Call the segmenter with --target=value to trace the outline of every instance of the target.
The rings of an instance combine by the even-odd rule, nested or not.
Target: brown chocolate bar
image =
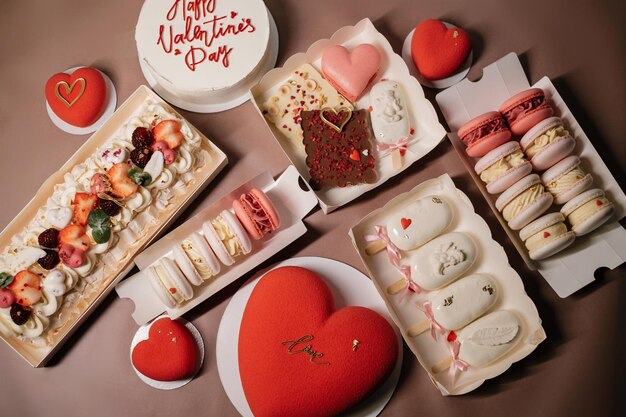
[[[310,182],[313,189],[325,189],[337,186],[341,187],[363,183],[373,183],[377,181],[378,176],[375,170],[375,162],[373,148],[371,141],[372,135],[369,120],[369,114],[367,110],[352,111],[344,107],[336,111],[328,108],[320,110],[308,111],[303,111],[301,125],[304,135],[303,141],[307,155],[306,162],[311,177]]]

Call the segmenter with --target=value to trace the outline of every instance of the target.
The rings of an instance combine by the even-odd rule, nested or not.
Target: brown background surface
[[[466,396],[442,398],[407,348],[398,388],[382,416],[621,416],[626,403],[625,375],[626,267],[596,272],[597,281],[568,299],[560,299],[542,278],[525,267],[458,160],[450,144],[445,140],[432,153],[376,190],[326,217],[318,208],[306,220],[308,233],[263,265],[291,257],[308,255],[332,257],[364,270],[346,235],[350,226],[372,210],[424,180],[448,172],[486,218],[496,239],[503,243],[512,265],[521,273],[527,291],[538,307],[548,338],[531,356],[512,366],[510,370]],[[418,21],[432,17],[446,19],[471,31],[476,59],[469,78],[480,77],[481,68],[513,50],[520,54],[531,84],[546,74],[551,78],[617,179],[624,185],[626,113],[626,36],[624,26],[624,1],[533,0],[529,1],[328,1],[267,0],[278,26],[280,37],[279,65],[296,52],[304,51],[315,40],[328,37],[337,29],[368,16],[399,53],[403,39]],[[87,137],[67,135],[52,124],[45,111],[43,88],[48,76],[77,65],[92,65],[108,73],[117,88],[119,104],[144,81],[138,65],[133,32],[142,1],[1,1],[0,2],[0,229],[7,225],[35,193],[42,182],[68,159]],[[5,344],[0,342],[0,416],[137,416],[142,415],[237,416],[219,381],[215,360],[215,339],[221,316],[232,295],[247,277],[243,278],[185,316],[203,333],[207,355],[201,373],[186,387],[170,392],[156,390],[140,382],[130,366],[129,345],[137,327],[131,317],[132,303],[111,294],[44,369],[32,369]],[[277,176],[289,163],[249,102],[235,109],[211,115],[180,112],[227,153],[231,163],[182,216],[179,223],[263,169]]]

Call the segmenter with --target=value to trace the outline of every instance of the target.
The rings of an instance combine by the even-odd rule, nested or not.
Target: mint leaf
[[[14,279],[14,277],[8,273],[7,272],[3,272],[1,273],[0,274],[0,288],[4,288],[11,284]]]
[[[149,173],[145,172],[138,168],[132,168],[128,171],[127,176],[134,182],[139,185],[147,185],[151,183],[152,179],[151,175]]]
[[[96,243],[104,243],[110,239],[111,233],[110,227],[111,229],[110,218],[102,209],[98,208],[93,210],[89,214],[88,219],[88,223],[92,230],[92,236]]]

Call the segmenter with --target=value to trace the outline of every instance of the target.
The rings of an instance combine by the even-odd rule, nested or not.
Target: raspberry
[[[132,143],[135,148],[142,148],[149,147],[154,141],[153,134],[149,129],[142,127],[137,127],[132,134]]]
[[[58,247],[58,229],[50,228],[43,231],[38,237],[38,241],[39,245],[43,248],[50,248],[50,249]]]
[[[109,217],[112,217],[116,215],[120,212],[121,208],[118,204],[113,201],[106,199],[99,198],[98,205],[98,207],[102,209]]]
[[[57,265],[59,264],[60,260],[58,253],[56,251],[49,249],[44,249],[47,254],[37,260],[42,268],[49,270],[53,269]]]
[[[130,158],[133,163],[140,168],[144,168],[148,162],[152,154],[152,152],[149,148],[146,147],[142,148],[137,148],[132,150],[130,154]]]
[[[31,309],[26,307],[21,306],[20,304],[14,303],[11,307],[10,314],[11,318],[16,325],[22,325],[26,323],[30,317],[31,313]]]

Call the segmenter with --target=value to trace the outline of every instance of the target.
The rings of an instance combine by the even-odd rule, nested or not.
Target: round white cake
[[[251,83],[256,82],[272,62],[270,43],[270,15],[262,0],[146,0],[139,15],[135,35],[140,63],[145,76],[156,91],[177,106],[196,111],[202,111],[203,106],[226,104],[240,104],[242,95],[246,95]]]

